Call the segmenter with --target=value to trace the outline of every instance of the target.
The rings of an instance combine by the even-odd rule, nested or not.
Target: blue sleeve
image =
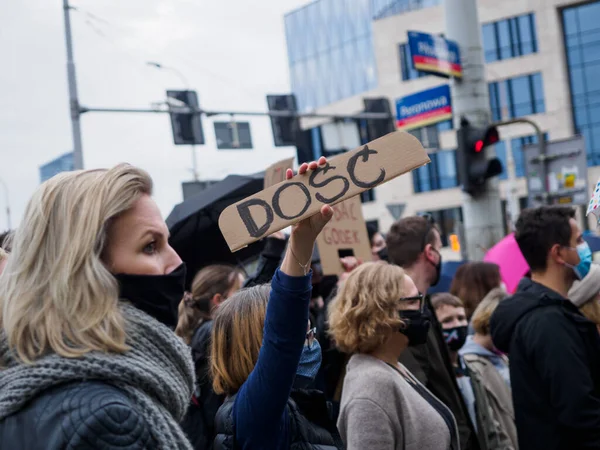
[[[270,298],[267,307],[262,344],[257,363],[247,380],[240,389],[236,397],[233,409],[233,414],[236,438],[239,447],[243,449],[273,448],[286,437],[287,419],[284,414],[287,401],[289,397],[304,344],[308,320],[308,308],[311,291],[311,274],[304,277],[289,277],[277,269],[272,281]]]

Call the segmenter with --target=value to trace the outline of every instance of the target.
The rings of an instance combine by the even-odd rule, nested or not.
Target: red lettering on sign
[[[341,229],[326,227],[322,232],[325,243],[329,245],[347,245],[351,246],[357,244],[361,244],[358,236],[358,231],[354,230],[345,229]]]
[[[355,204],[353,203],[348,206],[345,202],[333,206],[334,214],[332,221],[336,222],[343,220],[354,220],[354,221],[358,220],[355,214]]]

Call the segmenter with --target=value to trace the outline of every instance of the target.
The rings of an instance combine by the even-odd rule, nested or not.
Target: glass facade
[[[508,116],[507,118],[515,118],[533,114],[545,112],[545,107],[543,86],[543,82],[541,73],[534,73],[496,82],[488,83],[489,90],[490,104],[493,121],[501,121],[504,107]]]
[[[599,85],[600,75],[600,2],[596,2],[563,9],[563,25],[567,62],[570,78],[571,96],[575,134],[580,134],[584,136],[586,146],[588,165],[600,165],[600,89]]]
[[[372,35],[372,20],[440,4],[442,0],[318,0],[288,14],[284,17],[292,93],[296,95],[299,111],[304,112],[377,88],[377,77]]]
[[[492,62],[521,56],[537,52],[537,41],[535,21],[535,15],[531,13],[491,23],[483,24],[482,31],[485,62]]]

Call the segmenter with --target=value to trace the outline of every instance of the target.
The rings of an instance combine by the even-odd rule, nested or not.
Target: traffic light
[[[389,119],[376,119],[378,120],[370,119],[366,119],[367,129],[367,140],[370,141],[386,135],[391,132],[395,131],[395,124],[394,117],[391,112],[389,99],[384,97],[382,98],[363,98],[364,108],[364,112],[369,113],[385,113],[389,114]]]
[[[278,117],[270,116],[275,146],[296,146],[297,134],[300,130],[300,124],[298,117]],[[295,95],[267,95],[268,111],[284,111],[297,112],[297,107]]]
[[[189,90],[169,90],[167,93],[167,102],[171,110],[170,114],[174,143],[176,145],[201,145],[205,144],[201,118],[199,114],[183,113],[177,112],[177,108],[186,108],[199,109],[197,92]]]
[[[463,190],[473,196],[476,196],[484,192],[487,179],[498,175],[502,173],[503,169],[501,161],[497,158],[487,159],[485,152],[485,148],[500,141],[498,131],[495,126],[490,126],[486,128],[475,128],[464,118],[457,133],[458,148],[457,151],[458,172],[459,178]]]

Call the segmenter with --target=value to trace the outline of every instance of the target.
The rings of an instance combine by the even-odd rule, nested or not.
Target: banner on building
[[[439,36],[413,31],[408,31],[408,42],[412,58],[412,64],[414,69],[420,71],[448,77],[462,78],[462,68],[460,58],[460,52],[458,44]]]
[[[405,131],[429,125],[447,120],[452,118],[452,110],[450,89],[448,85],[444,85],[401,98],[396,100],[397,126],[399,130]]]

